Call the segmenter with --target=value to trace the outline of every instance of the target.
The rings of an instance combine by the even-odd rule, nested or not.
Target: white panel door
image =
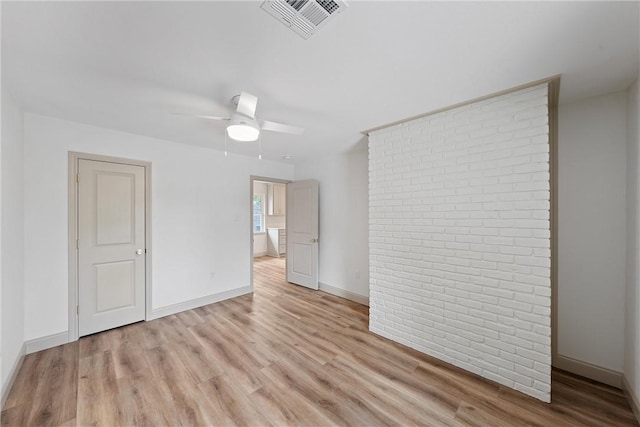
[[[317,290],[318,286],[318,182],[314,180],[306,180],[287,184],[287,212],[286,216],[287,228],[287,281]]]
[[[79,335],[82,336],[143,320],[145,316],[145,172],[144,167],[107,162],[79,159],[78,206],[78,269]]]

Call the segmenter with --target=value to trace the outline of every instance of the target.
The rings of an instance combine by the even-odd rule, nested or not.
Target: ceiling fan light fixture
[[[242,142],[248,142],[257,140],[259,136],[260,131],[258,125],[254,121],[240,120],[232,120],[226,129],[229,137],[234,140]]]
[[[255,116],[258,97],[245,92],[240,92],[242,94],[232,97],[232,103],[236,105],[236,111],[231,113],[230,117],[225,117],[205,115],[196,115],[195,117],[211,120],[224,121],[228,122],[225,132],[225,153],[227,144],[229,138],[239,142],[252,142],[261,139],[261,130],[297,135],[302,135],[305,129],[288,125],[281,123],[264,120],[258,121]]]

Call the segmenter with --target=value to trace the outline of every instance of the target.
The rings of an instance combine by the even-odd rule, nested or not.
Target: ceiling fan
[[[255,96],[246,92],[241,92],[241,94],[237,95],[232,98],[232,103],[237,105],[236,110],[228,117],[224,117],[204,115],[196,115],[196,117],[205,119],[214,120],[228,121],[226,132],[231,139],[244,142],[256,141],[259,137],[261,130],[300,135],[304,132],[303,128],[288,125],[276,122],[265,120],[258,121],[255,116],[258,98]]]

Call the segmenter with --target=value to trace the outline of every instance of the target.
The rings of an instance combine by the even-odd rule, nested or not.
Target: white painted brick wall
[[[547,88],[546,84],[489,99],[380,130],[369,137],[370,331],[384,336],[544,401],[550,401],[550,207],[548,111]]]

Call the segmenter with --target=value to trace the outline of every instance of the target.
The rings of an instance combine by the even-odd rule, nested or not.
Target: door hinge
[[[79,174],[76,174],[76,183],[79,183]]]
[[[79,249],[79,239],[76,239],[76,249]]]
[[[76,309],[78,316],[79,314],[79,305],[76,306],[77,310]]]

